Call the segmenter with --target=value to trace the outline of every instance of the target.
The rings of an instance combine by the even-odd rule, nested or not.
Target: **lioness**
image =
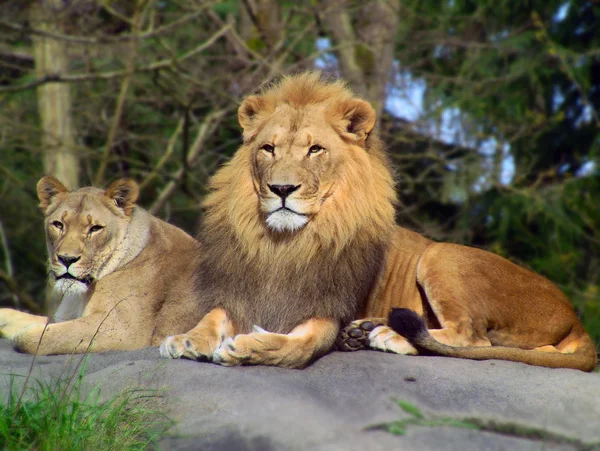
[[[198,242],[179,229],[154,217],[135,204],[138,196],[138,188],[134,181],[126,179],[116,181],[105,190],[91,187],[82,188],[69,192],[55,177],[47,176],[38,181],[37,190],[41,209],[45,217],[46,238],[50,265],[49,281],[53,292],[60,302],[56,312],[49,322],[47,317],[33,315],[10,309],[0,309],[0,334],[15,341],[16,348],[24,352],[48,355],[92,351],[127,350],[160,344],[168,334],[184,332],[198,322],[200,316],[195,315],[195,299],[192,274],[195,267],[193,263],[198,251]]]
[[[247,96],[238,111],[244,142],[231,161],[213,176],[200,238],[202,250],[197,272],[197,293],[203,318],[189,333],[168,337],[161,345],[162,356],[207,359],[224,365],[257,364],[302,367],[332,348],[341,325],[357,317],[387,317],[392,307],[407,307],[425,317],[435,339],[454,346],[487,346],[488,357],[515,360],[534,364],[591,370],[597,361],[594,347],[565,296],[547,280],[486,251],[450,244],[435,243],[418,234],[396,226],[394,217],[395,187],[390,166],[378,138],[374,135],[375,112],[368,102],[355,98],[342,82],[324,82],[313,72],[287,78],[259,95]],[[385,320],[355,322],[345,332],[341,346],[367,343],[372,347],[405,354],[418,352],[407,341],[386,326],[376,327],[368,337],[367,331]],[[494,345],[535,349],[527,352]]]

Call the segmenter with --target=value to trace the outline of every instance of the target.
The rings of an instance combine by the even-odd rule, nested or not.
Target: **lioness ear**
[[[339,112],[341,112],[342,120],[345,124],[345,132],[353,136],[357,144],[363,145],[369,134],[373,130],[376,119],[376,113],[372,106],[366,101],[359,99],[351,99],[341,103]]]
[[[40,202],[39,207],[45,215],[46,211],[51,202],[51,199],[58,194],[68,192],[67,188],[56,178],[52,176],[44,176],[38,181],[37,186],[37,195]]]
[[[138,198],[139,192],[139,188],[136,182],[130,179],[121,179],[112,183],[107,189],[105,193],[106,196],[114,201],[117,206],[122,209],[127,216],[131,215],[133,210],[134,205]]]
[[[267,102],[262,96],[250,95],[245,98],[238,109],[238,119],[243,132],[244,141],[247,141],[253,137],[257,128],[257,121],[258,117],[267,107]]]

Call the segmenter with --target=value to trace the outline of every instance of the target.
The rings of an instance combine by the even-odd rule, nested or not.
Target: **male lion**
[[[392,174],[381,144],[373,132],[375,112],[368,102],[355,98],[342,82],[323,82],[317,74],[309,73],[286,78],[260,95],[246,97],[238,111],[244,142],[231,161],[218,171],[211,183],[212,192],[205,201],[206,212],[200,237],[202,253],[197,272],[197,289],[202,320],[188,333],[167,338],[160,347],[163,357],[206,359],[225,365],[258,364],[301,368],[333,347],[341,324],[363,316],[387,317],[392,307],[407,307],[425,317],[435,339],[454,346],[486,346],[487,356],[547,366],[557,366],[591,370],[596,362],[594,345],[578,321],[566,297],[547,280],[494,254],[459,245],[436,243],[394,224],[395,189]],[[367,331],[386,321],[358,321],[345,330],[340,344],[347,349],[366,341],[372,347],[406,354],[417,353],[407,341],[386,326],[376,327],[367,338]],[[491,344],[532,349],[536,351],[516,350],[504,347],[490,348]]]
[[[181,230],[154,217],[136,205],[138,188],[134,181],[124,179],[113,182],[106,191],[88,186],[69,192],[55,177],[47,176],[38,181],[37,190],[41,209],[45,216],[46,237],[51,271],[49,277],[53,293],[61,303],[49,323],[48,317],[31,315],[11,309],[0,309],[0,334],[15,341],[16,347],[21,351],[46,355],[88,351],[127,350],[157,345],[169,334],[184,332],[198,322],[201,316],[194,316],[195,297],[193,293],[193,263],[198,251],[198,242]]]

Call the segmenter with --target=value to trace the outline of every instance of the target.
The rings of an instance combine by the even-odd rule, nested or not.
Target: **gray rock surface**
[[[264,367],[225,368],[212,364],[181,360],[161,360],[156,347],[132,352],[114,352],[89,355],[83,389],[101,388],[101,397],[108,399],[123,390],[142,387],[162,389],[168,413],[176,422],[172,435],[160,442],[164,450],[239,450],[256,451],[283,450],[483,450],[600,449],[600,373],[586,374],[575,370],[545,369],[515,363],[495,361],[478,362],[438,357],[409,357],[370,351],[351,353],[331,353],[303,371]],[[410,417],[397,405],[396,400],[408,401],[431,417],[474,418],[500,426],[515,425],[546,430],[553,436],[535,439],[516,434],[442,426],[408,426],[406,435],[399,436],[369,427]],[[68,376],[78,371],[81,356],[36,357],[31,377],[46,380]],[[11,374],[26,375],[31,365],[32,356],[16,353],[8,340],[0,340],[0,390],[6,391]]]

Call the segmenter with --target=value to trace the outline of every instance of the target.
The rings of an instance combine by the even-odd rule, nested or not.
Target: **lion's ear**
[[[257,120],[262,112],[264,112],[267,108],[267,102],[262,96],[250,95],[245,98],[238,109],[238,119],[243,131],[244,142],[250,139],[256,134],[258,123]]]
[[[44,176],[38,181],[37,186],[37,195],[40,202],[39,207],[45,215],[47,209],[51,202],[52,198],[58,194],[68,192],[67,188],[56,178],[52,176]]]
[[[376,119],[376,115],[375,111],[369,102],[359,99],[353,99],[342,102],[339,110],[346,133],[352,135],[357,144],[363,145],[369,134],[373,130]]]
[[[136,182],[130,179],[121,179],[112,183],[106,190],[105,195],[109,198],[114,201],[117,206],[123,210],[125,215],[129,216],[132,213],[134,205],[138,198],[139,192],[139,188]]]

